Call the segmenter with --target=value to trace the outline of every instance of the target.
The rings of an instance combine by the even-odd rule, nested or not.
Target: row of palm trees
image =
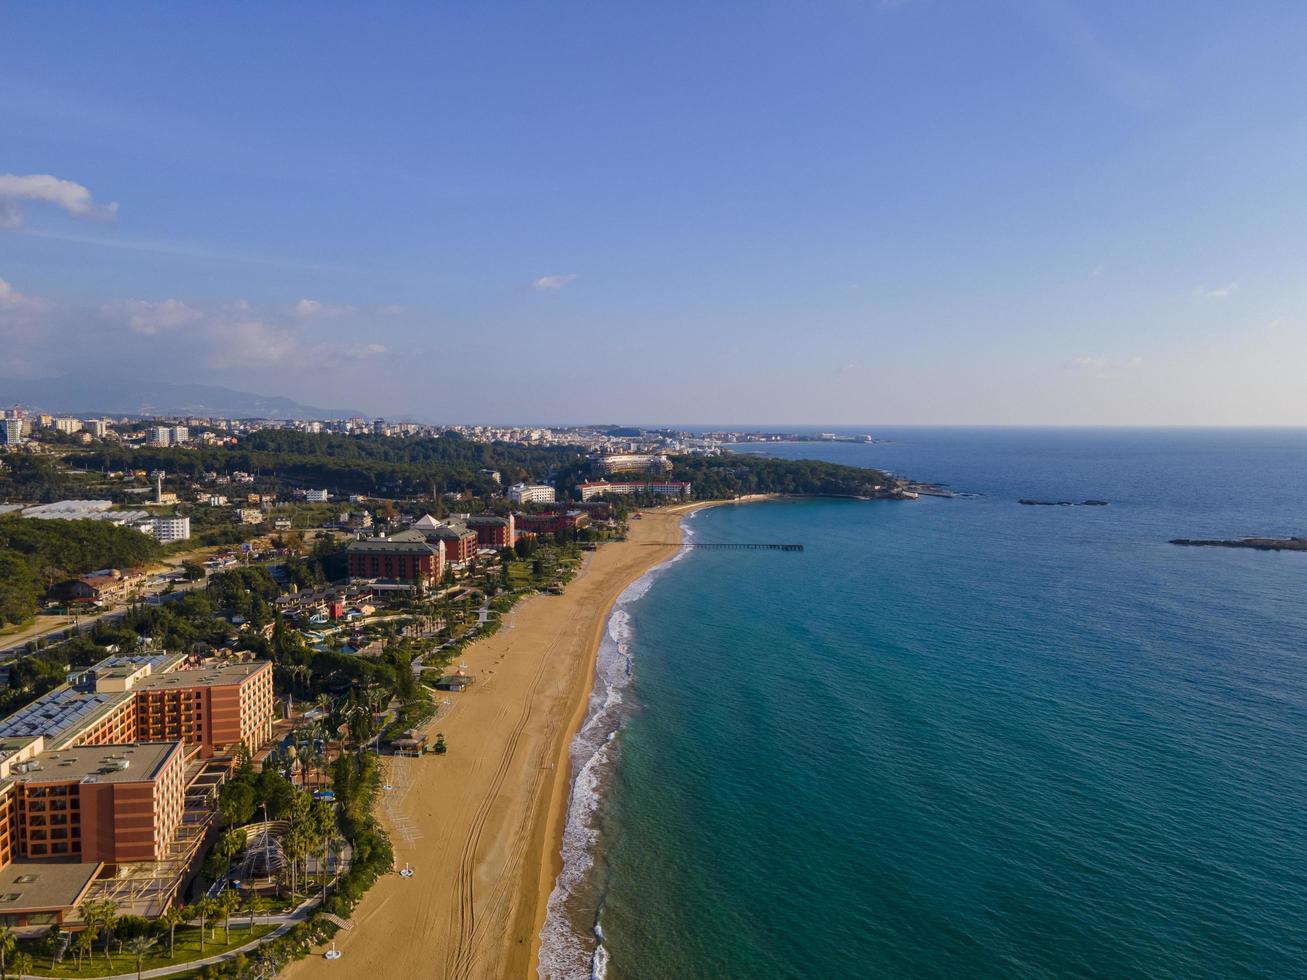
[[[329,803],[314,799],[309,793],[301,792],[295,796],[288,818],[289,829],[280,841],[282,850],[290,866],[292,894],[298,893],[298,870],[302,861],[306,879],[308,875],[308,858],[318,858],[322,884],[322,893],[325,901],[328,877],[326,870],[327,861],[338,836],[338,825],[335,807]]]
[[[200,956],[205,954],[206,943],[211,939],[210,924],[222,917],[225,943],[230,946],[230,921],[235,912],[243,911],[249,915],[251,931],[257,916],[265,914],[270,906],[266,898],[253,892],[243,902],[236,892],[229,889],[214,897],[206,897],[191,905],[174,905],[148,925],[158,932],[140,931],[124,939],[119,935],[125,917],[119,914],[118,903],[112,899],[92,900],[79,905],[78,911],[85,925],[72,941],[71,948],[79,971],[84,961],[93,956],[96,942],[102,940],[106,962],[112,964],[110,947],[117,940],[120,954],[125,951],[134,956],[138,977],[142,971],[143,961],[160,943],[163,931],[167,933],[167,955],[171,959],[174,954],[177,926],[199,922]],[[12,929],[4,927],[0,929],[0,980],[7,980],[7,966],[11,965],[20,978],[31,970],[32,956],[24,951],[15,952],[16,940]]]

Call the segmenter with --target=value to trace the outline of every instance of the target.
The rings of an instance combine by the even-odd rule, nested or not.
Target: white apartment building
[[[508,498],[510,502],[518,504],[531,503],[554,503],[556,499],[556,492],[554,487],[548,485],[519,483],[510,487],[508,491]]]
[[[101,419],[91,419],[83,421],[83,429],[96,438],[102,439],[108,434],[109,428],[109,424],[107,420]]]
[[[3,422],[3,426],[0,430],[0,434],[3,438],[3,443],[7,445],[21,445],[23,441],[23,420],[20,418],[6,418]]]
[[[305,500],[308,502],[329,502],[330,498],[329,490],[305,490]]]
[[[153,519],[152,526],[153,536],[161,543],[168,543],[190,539],[190,517],[173,517],[157,517]]]
[[[683,497],[688,499],[691,493],[691,483],[676,481],[652,481],[611,483],[606,481],[595,481],[577,485],[583,502],[602,495],[628,495],[645,494]]]
[[[67,434],[72,434],[81,431],[82,427],[82,423],[79,419],[66,417],[60,417],[55,420],[54,426],[57,431]]]
[[[188,442],[190,437],[188,426],[175,426],[170,429],[171,440],[171,444],[175,445]]]
[[[166,447],[172,445],[172,428],[165,426],[154,426],[149,429],[147,433],[147,444],[159,447]]]

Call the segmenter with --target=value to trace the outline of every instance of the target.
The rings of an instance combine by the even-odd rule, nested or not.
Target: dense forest
[[[228,473],[240,471],[275,480],[286,488],[324,488],[339,493],[360,493],[405,496],[438,492],[490,493],[501,489],[483,469],[500,472],[504,486],[522,480],[539,480],[582,457],[581,447],[530,447],[517,444],[473,442],[451,432],[438,437],[402,439],[382,436],[315,434],[284,430],[265,430],[248,435],[237,447],[191,447],[126,449],[102,448],[74,457],[90,470],[159,469],[184,477],[199,478],[206,472]]]
[[[0,459],[0,500],[15,499],[45,503],[76,494],[77,481],[55,457],[41,455],[10,453]]]
[[[784,460],[748,455],[728,453],[718,456],[673,456],[674,467],[671,479],[692,482],[693,496],[698,499],[717,499],[747,494],[764,493],[815,495],[869,496],[892,482],[892,478],[881,471],[810,460]]]
[[[0,517],[0,622],[18,623],[35,614],[40,597],[58,582],[101,568],[125,568],[148,562],[160,553],[160,546],[150,537],[136,530],[98,521],[40,520]]]

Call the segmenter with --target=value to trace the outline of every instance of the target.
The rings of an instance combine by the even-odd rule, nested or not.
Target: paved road
[[[65,632],[74,628],[81,633],[87,632],[99,621],[110,621],[122,617],[131,606],[124,606],[97,613],[78,616],[74,618],[57,617],[50,621],[39,622],[33,627],[18,634],[0,639],[6,645],[0,649],[0,663],[25,653],[26,645],[33,640]],[[173,592],[184,592],[206,585],[205,580],[174,582]],[[159,594],[163,591],[162,587],[154,591],[142,592],[142,600]]]

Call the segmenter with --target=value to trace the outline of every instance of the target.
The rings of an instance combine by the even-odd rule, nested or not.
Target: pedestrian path
[[[286,933],[296,925],[306,920],[318,902],[317,897],[308,900],[290,913],[255,917],[254,922],[261,925],[275,925],[274,931],[241,946],[213,956],[143,971],[140,975],[141,980],[166,977],[200,970],[208,966],[234,959],[238,956],[253,951],[261,945]],[[97,978],[95,980],[137,980],[137,973],[132,971],[128,973]],[[60,980],[33,973],[25,975],[28,980]],[[249,922],[248,916],[242,922]]]

